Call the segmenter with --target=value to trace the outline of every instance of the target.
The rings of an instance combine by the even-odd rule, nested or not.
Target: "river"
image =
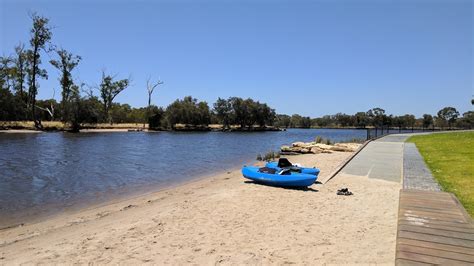
[[[365,139],[366,130],[328,129],[290,129],[282,132],[193,132],[179,133],[175,132],[99,133],[87,133],[75,134],[62,132],[31,134],[0,134],[0,228],[26,222],[64,212],[106,202],[113,199],[122,198],[153,191],[214,173],[236,168],[254,161],[258,153],[278,150],[280,146],[297,141],[312,141],[317,135],[336,141],[346,140],[354,138]]]

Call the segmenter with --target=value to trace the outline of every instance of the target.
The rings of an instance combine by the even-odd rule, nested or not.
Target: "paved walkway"
[[[416,189],[428,191],[442,191],[438,183],[437,183],[432,175],[431,171],[427,167],[425,162],[414,143],[405,143],[404,149],[403,162],[403,189]]]
[[[384,179],[384,180],[401,183],[402,181],[403,156],[404,152],[404,141],[412,134],[398,134],[396,135],[389,135],[373,141],[368,144],[360,153],[341,170],[341,174],[346,174],[358,176],[366,176],[370,178]]]

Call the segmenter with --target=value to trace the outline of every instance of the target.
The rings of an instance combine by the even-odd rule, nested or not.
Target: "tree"
[[[55,50],[59,58],[58,60],[50,60],[51,64],[61,72],[59,80],[62,91],[61,93],[62,97],[61,103],[62,115],[62,122],[70,122],[73,118],[70,114],[70,109],[75,107],[70,106],[76,102],[79,94],[79,90],[78,86],[74,86],[74,83],[71,72],[79,63],[82,57],[76,56],[64,49]]]
[[[407,127],[411,127],[413,131],[413,129],[414,125],[416,121],[415,117],[414,115],[406,114],[403,117],[404,123]]]
[[[113,121],[110,115],[110,109],[116,96],[121,92],[128,87],[130,83],[130,79],[125,79],[114,81],[114,77],[105,74],[105,72],[102,72],[102,80],[99,88],[101,96],[103,107],[104,117],[111,125]]]
[[[385,114],[385,110],[381,108],[377,107],[378,108],[374,108],[368,111],[367,112],[366,114],[369,118],[371,122],[372,126],[376,127],[385,125],[384,124]]]
[[[152,129],[161,129],[162,125],[162,121],[164,116],[164,110],[161,108],[153,105],[148,108],[148,110],[150,115],[148,118],[149,128]]]
[[[287,115],[283,114],[280,114],[276,115],[276,124],[275,124],[277,127],[281,127],[286,128],[290,127],[291,123],[291,117]]]
[[[465,129],[470,129],[474,128],[474,111],[470,111],[463,113],[463,114],[462,118],[458,119],[457,124],[458,127],[467,128]]]
[[[196,99],[191,96],[185,96],[182,101],[178,99],[171,104],[166,108],[165,114],[167,122],[172,129],[174,129],[176,124],[192,125],[195,126],[202,125],[207,126],[210,121],[210,112],[208,104],[205,102],[200,102]]]
[[[349,115],[342,113],[337,113],[335,116],[335,118],[340,127],[346,127],[351,125],[352,123],[352,117]]]
[[[38,92],[37,78],[43,78],[47,79],[47,74],[46,70],[40,68],[41,63],[40,50],[46,50],[46,46],[50,41],[52,36],[51,29],[48,24],[49,23],[49,19],[33,14],[32,17],[33,22],[33,26],[30,32],[31,36],[30,43],[32,49],[27,52],[28,64],[29,68],[28,69],[28,83],[29,87],[28,92],[28,105],[30,106],[31,114],[33,120],[36,128],[42,128],[41,121],[37,119],[36,114],[36,96]]]
[[[433,125],[433,119],[432,115],[428,114],[423,114],[423,119],[422,121],[423,129],[425,129],[429,128],[430,125]]]
[[[291,117],[291,127],[300,128],[310,128],[311,126],[311,121],[310,117],[304,117],[297,114],[293,114]]]
[[[232,107],[233,113],[232,121],[237,124],[240,125],[240,128],[244,128],[248,123],[248,121],[250,118],[250,112],[247,105],[242,98],[236,97],[232,97],[228,99]]]
[[[17,94],[23,101],[26,106],[27,103],[27,96],[25,92],[25,82],[27,77],[28,67],[28,54],[25,50],[24,45],[20,43],[19,45],[15,47],[15,51],[14,68],[14,78],[15,82],[14,89]]]
[[[448,127],[451,128],[451,126],[456,120],[459,116],[459,112],[453,107],[446,107],[440,110],[439,110],[437,114],[439,118],[448,123]]]
[[[212,107],[214,107],[213,109],[216,114],[216,115],[225,130],[226,129],[230,127],[230,125],[233,111],[232,106],[231,99],[227,100],[219,97]]]
[[[369,118],[368,118],[366,113],[364,112],[358,112],[354,115],[355,125],[356,127],[360,127],[365,128],[367,126]]]
[[[159,80],[158,79],[155,83],[151,82],[151,78],[149,77],[147,80],[147,87],[148,99],[147,112],[146,119],[149,120],[152,115],[151,105],[151,101],[152,95],[154,91],[157,86],[163,84],[163,81]]]

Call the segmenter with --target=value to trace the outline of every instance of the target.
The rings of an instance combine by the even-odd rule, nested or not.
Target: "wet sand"
[[[241,176],[240,169],[205,178],[178,187],[92,209],[84,210],[74,214],[65,214],[46,221],[21,227],[0,231],[0,264],[39,263],[119,263],[182,264],[265,264],[382,263],[393,264],[395,252],[396,222],[400,184],[379,180],[339,175],[326,184],[315,184],[305,191],[264,186],[249,182]],[[291,161],[321,168],[322,179],[333,171],[350,153],[337,152],[330,154],[302,155],[288,157]],[[347,187],[354,192],[354,196],[336,196],[336,190],[342,187]]]

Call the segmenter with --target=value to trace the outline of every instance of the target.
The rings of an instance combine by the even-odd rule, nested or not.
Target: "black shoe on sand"
[[[354,194],[347,189],[349,188],[341,188],[343,189],[339,189],[337,192],[337,195],[343,195],[347,196],[352,195]]]

